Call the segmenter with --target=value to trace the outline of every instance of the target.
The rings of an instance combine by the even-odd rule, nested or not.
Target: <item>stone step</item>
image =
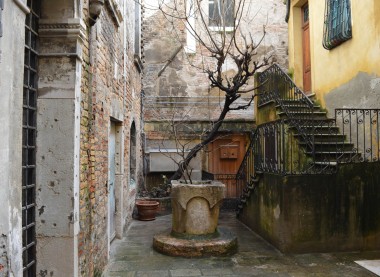
[[[291,103],[289,103],[284,105],[285,107],[291,111],[295,111],[302,110],[306,109],[307,110],[311,108],[307,105],[303,103],[295,102]],[[314,110],[321,110],[321,106],[319,105],[314,104],[313,109]],[[281,105],[276,105],[275,107],[280,110],[281,109],[282,109]]]
[[[290,125],[289,128],[297,130],[296,125],[303,130],[310,132],[315,129],[317,129],[315,130],[322,129],[321,130],[326,128],[329,129],[335,129],[334,132],[339,133],[339,129],[335,124],[335,119],[329,118],[323,118],[319,119],[313,118],[309,119],[295,118],[294,119],[290,119],[286,122]]]
[[[308,120],[320,120],[327,119],[327,112],[323,111],[316,111],[312,113],[310,112],[301,111],[297,111],[291,112],[287,114],[286,112],[282,111],[278,113],[278,114],[280,118],[297,118]]]
[[[335,162],[341,159],[347,161],[359,159],[360,155],[357,151],[352,150],[350,151],[315,151],[315,156],[316,162]],[[310,156],[313,156],[311,151],[306,151],[305,153]]]
[[[346,142],[314,142],[314,147],[315,151],[323,152],[350,151],[354,148],[354,144]],[[308,144],[305,142],[301,142],[303,141],[299,142],[300,145],[305,147]]]
[[[306,133],[307,136],[312,137],[314,136],[314,141],[317,142],[344,142],[346,138],[346,135],[342,135],[337,133],[328,133],[330,134],[320,133]],[[294,134],[294,137],[300,140],[301,140],[303,139],[302,135],[298,134]],[[336,130],[338,133],[338,128],[336,128]]]

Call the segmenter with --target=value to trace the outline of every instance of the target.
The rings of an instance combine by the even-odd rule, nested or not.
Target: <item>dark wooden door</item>
[[[221,181],[226,185],[227,189],[227,198],[233,198],[237,197],[236,188],[236,174],[241,164],[244,157],[246,144],[246,136],[239,134],[220,135],[216,140],[209,145],[208,168],[210,173],[214,174],[215,179]]]
[[[303,43],[303,88],[304,92],[309,93],[310,93],[311,89],[311,67],[310,46],[310,41],[309,20],[309,9],[308,4],[305,4],[302,8],[302,25],[303,31],[302,35]]]

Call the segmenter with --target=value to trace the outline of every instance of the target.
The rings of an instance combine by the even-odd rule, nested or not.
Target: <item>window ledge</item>
[[[225,27],[213,26],[209,26],[209,30],[217,32],[226,32],[230,33],[234,32],[235,28],[233,27]]]

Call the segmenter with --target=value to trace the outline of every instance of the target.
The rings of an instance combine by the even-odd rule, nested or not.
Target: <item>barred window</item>
[[[4,3],[3,0],[0,0],[0,36],[1,38],[3,34],[2,21],[2,12]]]
[[[234,27],[234,0],[209,0],[209,26],[212,27],[217,27],[221,28],[228,27]]]
[[[323,47],[329,50],[335,47],[348,40],[352,37],[351,19],[351,15],[350,0],[326,0],[325,15],[324,27],[323,42]]]

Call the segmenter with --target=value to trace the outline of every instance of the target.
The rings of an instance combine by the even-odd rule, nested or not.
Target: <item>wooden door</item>
[[[305,93],[309,94],[311,91],[311,67],[310,46],[310,41],[309,20],[309,8],[307,2],[302,8],[302,27],[303,31],[302,35],[303,43],[303,89]]]
[[[227,189],[227,198],[234,198],[238,197],[236,190],[236,174],[241,164],[244,157],[246,144],[246,136],[239,134],[229,134],[227,135],[221,135],[213,142],[209,146],[208,164],[209,172],[213,174],[215,179],[221,181],[226,185]]]

